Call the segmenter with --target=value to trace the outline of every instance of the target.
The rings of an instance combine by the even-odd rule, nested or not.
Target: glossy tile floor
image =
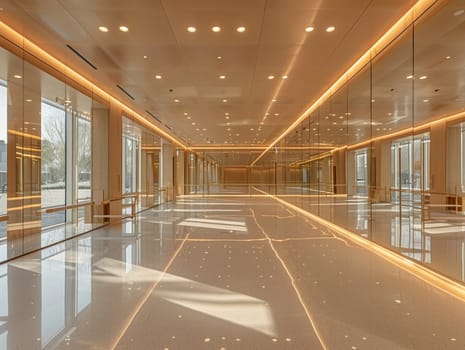
[[[366,250],[347,242],[333,232],[291,212],[273,200],[265,198],[231,198],[203,199],[185,198],[176,203],[143,212],[135,219],[105,227],[70,241],[15,260],[0,266],[0,349],[306,349],[465,349],[465,304],[431,286]]]

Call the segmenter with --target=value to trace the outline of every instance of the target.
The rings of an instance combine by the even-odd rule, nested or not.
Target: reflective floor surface
[[[294,213],[272,199],[264,198],[185,198],[171,204],[145,211],[134,219],[111,225],[66,242],[0,265],[0,349],[248,349],[465,349],[465,304],[365,249],[350,243],[333,231]]]

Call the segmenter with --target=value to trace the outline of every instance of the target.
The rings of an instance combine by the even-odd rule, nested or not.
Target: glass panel
[[[370,124],[373,140],[370,145],[369,166],[369,174],[370,188],[369,195],[371,202],[371,236],[374,241],[385,246],[407,252],[414,247],[414,229],[419,226],[415,224],[414,215],[414,202],[415,198],[414,179],[415,152],[413,132],[411,128],[414,122],[413,115],[413,85],[414,81],[413,54],[413,28],[409,28],[378,55],[372,62],[372,119]],[[391,136],[395,132],[400,132],[402,141],[394,145]]]
[[[348,148],[346,154],[347,197],[345,205],[346,205],[347,216],[338,216],[335,221],[345,227],[364,236],[368,237],[370,234],[371,207],[369,198],[370,174],[369,170],[370,162],[370,151],[369,147],[371,139],[371,70],[371,66],[367,65],[348,82],[347,91],[347,142]]]

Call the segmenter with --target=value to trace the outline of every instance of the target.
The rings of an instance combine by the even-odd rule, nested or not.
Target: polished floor
[[[465,349],[465,304],[365,249],[353,244],[329,229],[293,212],[271,198],[185,198],[171,204],[145,211],[134,219],[108,226],[66,242],[0,265],[0,349],[272,349]]]

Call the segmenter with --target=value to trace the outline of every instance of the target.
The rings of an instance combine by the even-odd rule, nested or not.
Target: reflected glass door
[[[356,189],[355,193],[359,196],[367,196],[368,193],[367,188],[367,150],[363,150],[355,153],[355,157],[356,173]]]

